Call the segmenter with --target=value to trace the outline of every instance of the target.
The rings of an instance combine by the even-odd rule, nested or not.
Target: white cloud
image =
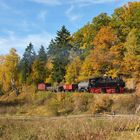
[[[31,34],[25,37],[21,37],[17,36],[14,32],[10,31],[9,32],[9,36],[7,37],[0,37],[0,54],[4,54],[8,53],[11,48],[15,48],[18,52],[21,56],[22,55],[27,45],[31,42],[33,43],[35,50],[38,50],[42,44],[43,45],[46,47],[48,47],[48,46],[50,42],[53,37],[54,36],[46,32],[43,32],[39,34]]]
[[[117,0],[29,0],[32,1],[39,3],[42,3],[50,5],[58,5],[65,4],[63,5],[68,4],[76,4],[82,6],[87,6],[91,4],[98,4],[111,2],[115,2]]]
[[[45,10],[44,10],[40,12],[38,16],[38,19],[42,21],[45,21],[47,15],[47,11]]]
[[[51,5],[60,5],[61,2],[58,0],[29,0],[34,2],[41,3]]]
[[[1,0],[0,3],[0,8],[7,10],[11,9],[11,7],[3,1]]]
[[[92,5],[90,4],[99,4],[111,2],[114,2],[116,0],[71,0],[67,3],[72,4],[74,4],[80,6],[80,7]]]
[[[71,6],[65,13],[68,19],[72,22],[74,22],[82,18],[82,15],[78,14],[76,14],[73,12],[74,8],[74,6]]]
[[[27,32],[31,30],[30,28],[31,24],[32,23],[30,23],[26,20],[23,19],[20,24],[17,25],[23,30]]]

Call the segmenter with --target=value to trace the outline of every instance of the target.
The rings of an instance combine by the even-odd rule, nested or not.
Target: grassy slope
[[[85,114],[98,113],[110,113],[114,112],[118,114],[134,114],[136,110],[136,109],[140,103],[140,97],[134,94],[112,94],[114,95],[105,94],[107,95],[101,94],[98,95],[86,93],[58,93],[56,94],[48,92],[36,92],[35,94],[34,88],[29,87],[25,90],[18,96],[17,96],[13,93],[12,92],[9,96],[5,95],[0,98],[0,114],[16,114],[18,115],[23,114],[28,115],[49,116],[56,116],[74,114],[82,114],[87,113]]]

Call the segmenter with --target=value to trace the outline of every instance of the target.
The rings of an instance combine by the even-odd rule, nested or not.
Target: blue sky
[[[92,18],[96,16],[102,12],[106,12],[110,15],[113,13],[114,9],[121,6],[129,1],[140,1],[138,0],[0,0],[0,54],[7,54],[10,48],[16,48],[20,56],[24,51],[25,48],[31,41],[37,51],[41,44],[47,47],[51,39],[55,37],[56,31],[60,29],[64,24],[71,33],[75,32],[81,27],[88,22],[91,22]]]

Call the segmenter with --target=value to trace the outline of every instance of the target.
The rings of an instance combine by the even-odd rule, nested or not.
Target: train
[[[101,93],[124,93],[125,91],[125,83],[122,78],[118,77],[114,78],[110,77],[93,77],[95,78],[91,78],[85,81],[80,82],[75,84],[66,84],[57,86],[53,86],[49,83],[39,83],[37,87],[38,90],[44,91],[61,92],[81,92],[98,93],[96,94]]]

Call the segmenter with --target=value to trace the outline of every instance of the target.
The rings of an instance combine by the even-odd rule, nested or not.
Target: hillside
[[[16,93],[11,93],[8,95],[4,95],[0,97],[0,113],[1,115],[5,115],[7,114],[12,115],[39,116],[59,116],[68,115],[89,114],[109,114],[111,115],[115,113],[116,114],[140,114],[139,103],[140,105],[140,97],[139,95],[135,93],[113,94],[105,94],[81,93],[65,93],[61,92],[63,93],[42,92],[41,91],[37,92],[35,91],[34,87],[25,87],[21,94],[17,96]]]

